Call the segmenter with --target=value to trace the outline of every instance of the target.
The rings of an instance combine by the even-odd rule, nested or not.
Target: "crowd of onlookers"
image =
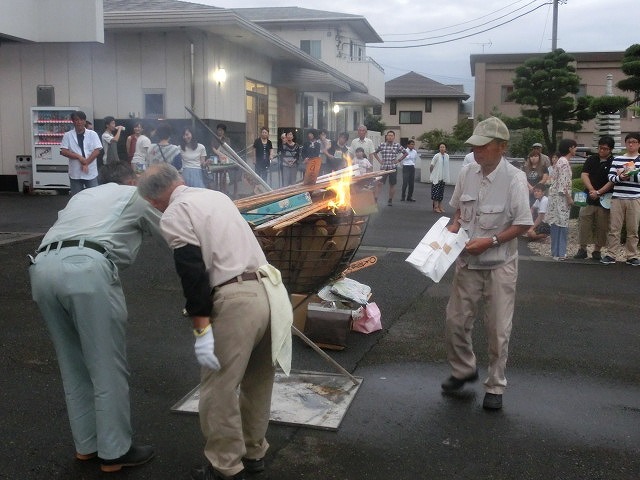
[[[639,151],[640,133],[628,133],[625,138],[624,152],[614,155],[615,141],[611,136],[603,136],[599,139],[597,153],[588,156],[579,170],[579,182],[574,179],[571,163],[579,159],[576,155],[577,144],[573,139],[560,140],[558,151],[549,158],[541,153],[541,144],[535,143],[523,166],[527,179],[534,223],[525,236],[533,241],[551,239],[551,254],[554,260],[561,261],[567,259],[567,245],[569,222],[572,210],[579,207],[578,220],[578,239],[579,247],[574,259],[588,259],[591,244],[591,258],[604,264],[616,263],[616,253],[620,244],[624,243],[624,259],[628,265],[640,266],[638,250],[638,230],[640,222],[640,185],[638,175],[640,171],[640,160]]]

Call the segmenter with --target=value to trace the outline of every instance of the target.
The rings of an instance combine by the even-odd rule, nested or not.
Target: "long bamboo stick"
[[[329,204],[332,200],[323,200],[287,213],[277,218],[268,221],[255,227],[254,230],[262,230],[270,228],[281,229],[286,227],[310,215],[319,211],[328,209]]]
[[[267,190],[269,191],[273,189],[226,143],[222,141],[218,135],[204,122],[203,122],[194,111],[185,105],[185,108],[204,128],[210,132],[213,137],[217,141],[232,160],[248,175]]]
[[[332,179],[325,179],[313,185],[308,185],[298,184],[282,188],[240,199],[234,201],[237,208],[241,211],[245,211],[265,204],[274,202],[287,197],[302,193],[316,190],[325,189],[330,186]],[[374,178],[391,173],[393,171],[376,171],[352,178],[350,183],[356,184],[366,180]]]

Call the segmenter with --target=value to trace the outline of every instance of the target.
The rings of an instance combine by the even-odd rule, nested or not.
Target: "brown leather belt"
[[[264,276],[259,272],[246,272],[234,277],[220,284],[215,287],[216,288],[239,282],[240,278],[243,281],[250,281],[257,280]]]
[[[41,248],[37,250],[37,253],[48,251],[55,250],[59,248],[74,247],[79,247],[81,242],[80,240],[63,240],[65,241],[54,242],[50,244],[46,245]],[[95,242],[85,240],[83,244],[84,247],[94,250],[104,255],[107,251],[103,246]]]

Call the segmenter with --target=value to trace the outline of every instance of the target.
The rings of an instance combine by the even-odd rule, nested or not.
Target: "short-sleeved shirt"
[[[460,224],[467,232],[470,239],[479,238],[490,238],[512,225],[532,225],[533,221],[529,204],[528,188],[524,172],[511,165],[503,158],[494,171],[484,177],[479,164],[475,163],[463,167],[459,175],[450,204],[453,207],[460,210]],[[518,239],[514,238],[476,256],[463,253],[458,260],[472,269],[493,269],[503,265],[516,258],[518,254]]]
[[[117,148],[117,142],[114,142],[114,135],[107,131],[102,134],[102,147],[104,150],[105,155],[104,158],[104,163],[106,164],[115,162],[119,161],[119,158]]]
[[[82,155],[87,159],[94,150],[102,148],[102,144],[98,135],[94,130],[85,129],[83,136],[83,144],[84,154],[78,142],[77,131],[73,128],[65,133],[61,141],[61,149],[67,149],[78,154]],[[97,163],[95,160],[89,164],[88,172],[82,172],[82,165],[78,159],[69,159],[69,177],[72,179],[90,180],[96,178],[98,174]]]
[[[201,160],[203,157],[206,158],[206,150],[203,144],[197,143],[196,149],[193,149],[188,146],[186,146],[184,150],[181,150],[182,162],[183,168],[194,168],[199,169],[202,167]]]
[[[375,147],[372,140],[366,136],[362,141],[359,137],[352,140],[350,149],[352,156],[355,156],[355,152],[357,148],[363,148],[366,157],[369,159],[371,154],[375,152]]]
[[[396,169],[397,165],[397,158],[399,154],[404,153],[404,149],[399,143],[395,143],[382,142],[374,152],[380,155],[381,170],[391,170]]]
[[[170,144],[163,145],[159,144],[152,144],[147,154],[147,163],[150,165],[160,163],[167,163],[172,164],[176,156],[180,155],[181,153],[180,147],[176,145]]]
[[[610,155],[607,159],[603,160],[596,154],[588,157],[583,166],[582,173],[587,173],[592,186],[597,191],[609,182],[608,174],[613,160],[613,155]],[[600,201],[599,198],[593,199],[587,194],[587,203],[591,205],[600,205]],[[587,189],[583,190],[588,193]]]
[[[547,196],[543,196],[539,199],[535,199],[537,200],[533,203],[532,208],[536,210],[538,214],[545,214],[547,213],[548,205],[548,198]]]
[[[417,150],[413,149],[408,149],[408,148],[404,150],[407,154],[407,155],[403,160],[402,162],[403,166],[415,166],[416,162],[419,157]]]
[[[148,151],[151,146],[151,142],[149,138],[144,135],[140,135],[137,139],[135,146],[135,149],[132,160],[132,163],[146,163],[146,158]]]

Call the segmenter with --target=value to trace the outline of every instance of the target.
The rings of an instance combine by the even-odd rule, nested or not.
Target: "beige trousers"
[[[275,371],[271,357],[270,309],[265,289],[261,281],[252,280],[227,285],[214,290],[212,320],[214,340],[214,351],[221,364],[221,369],[217,372],[202,367],[199,407],[201,428],[206,440],[205,455],[216,470],[227,476],[232,476],[243,470],[242,457],[256,459],[264,457],[269,445],[265,437],[269,421],[271,398]]]
[[[487,393],[502,394],[507,386],[505,371],[508,354],[508,348],[512,325],[518,269],[517,259],[514,260],[500,267],[490,270],[473,270],[457,265],[452,287],[452,292],[446,310],[446,336],[447,358],[452,370],[452,375],[457,378],[463,378],[473,374],[477,367],[472,344],[472,332],[479,305],[484,302],[484,322],[487,338],[489,362],[488,375],[484,382]]]
[[[610,220],[609,229],[607,239],[607,248],[610,253],[619,243],[622,227],[626,222],[626,232],[625,255],[626,259],[638,258],[638,230],[640,219],[640,198],[634,199],[619,199],[615,198],[611,199]]]
[[[610,213],[608,209],[595,205],[588,205],[580,208],[579,219],[579,245],[586,245],[594,244],[599,247],[604,247],[607,243],[607,234],[609,227],[609,221]]]

